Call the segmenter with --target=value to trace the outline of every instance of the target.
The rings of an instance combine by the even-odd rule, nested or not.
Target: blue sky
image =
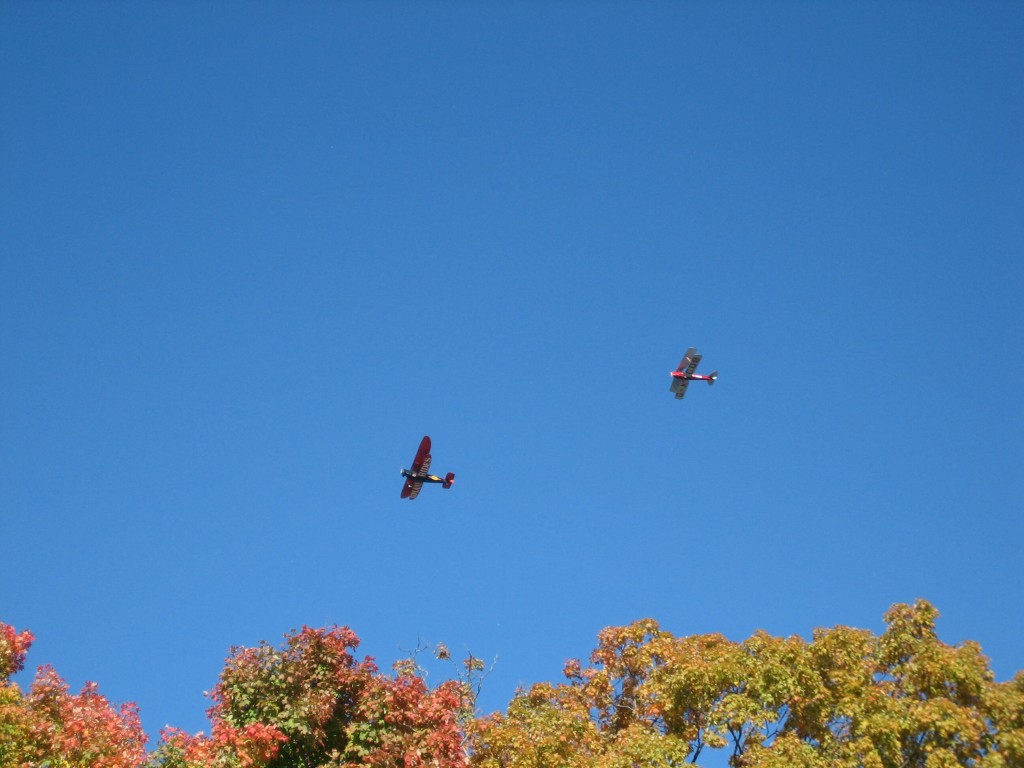
[[[207,728],[203,710],[230,646],[277,640],[293,626],[349,624],[384,667],[422,642],[498,661],[485,684],[483,708],[502,709],[518,685],[558,678],[565,658],[587,656],[601,627],[650,616],[675,633],[802,634],[837,623],[879,629],[888,606],[924,596],[939,607],[942,639],[980,641],[1001,680],[1024,668],[1021,354],[1024,228],[1024,8],[1015,3],[122,3],[4,3],[0,8],[0,390],[0,507],[5,527],[0,619],[37,634],[28,665],[51,663],[75,687],[94,679],[112,700],[139,702],[145,727]],[[428,486],[415,502],[400,501],[401,477],[424,433],[433,436],[435,470],[459,475],[451,492]],[[692,344],[721,378],[674,401],[667,374]]]

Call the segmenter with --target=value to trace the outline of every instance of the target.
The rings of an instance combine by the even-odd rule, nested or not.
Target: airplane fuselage
[[[421,480],[424,482],[441,483],[445,482],[444,478],[435,475],[415,473],[403,468],[401,472],[402,477],[411,478],[417,480]]]

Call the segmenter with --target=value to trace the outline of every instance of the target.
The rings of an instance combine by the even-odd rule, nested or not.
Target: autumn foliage
[[[125,704],[116,708],[101,695],[95,683],[88,683],[79,694],[72,694],[63,680],[49,667],[40,667],[27,693],[23,693],[8,678],[22,669],[33,636],[27,631],[18,633],[10,626],[0,623],[0,766],[49,766],[56,768],[67,766],[89,766],[93,768],[135,768],[146,761],[145,738],[135,705]]]
[[[152,753],[145,753],[145,738],[134,705],[113,706],[91,682],[75,695],[50,667],[42,667],[25,693],[9,678],[22,669],[33,636],[0,623],[0,767],[101,768],[472,768],[630,768],[698,764],[714,751],[725,755],[734,768],[944,768],[948,766],[1024,767],[1024,672],[1005,684],[996,682],[977,644],[946,645],[935,634],[936,611],[928,602],[890,608],[882,635],[847,627],[816,630],[810,640],[757,633],[740,643],[716,634],[676,637],[651,620],[603,630],[588,661],[569,660],[561,683],[540,683],[518,693],[505,711],[481,717],[474,713],[472,675],[482,667],[472,656],[460,675],[431,689],[412,660],[399,663],[391,674],[381,673],[370,657],[356,658],[358,637],[348,628],[304,629],[287,634],[283,645],[233,649],[212,695],[210,735],[166,729]]]
[[[460,689],[456,683],[448,682],[432,690],[407,667],[393,676],[380,674],[372,659],[357,660],[352,653],[360,641],[348,628],[306,629],[289,634],[281,650],[264,643],[254,648],[234,648],[212,696],[214,704],[208,712],[213,725],[210,736],[191,736],[176,730],[165,731],[152,762],[166,768],[205,768],[209,766],[292,768],[375,766],[456,768],[467,764],[459,720]]]
[[[896,605],[885,616],[888,628],[881,636],[847,627],[817,630],[809,642],[799,637],[780,638],[759,632],[740,644],[714,634],[675,638],[650,620],[602,630],[588,666],[572,660],[566,666],[567,683],[537,685],[513,699],[506,713],[483,718],[473,725],[474,763],[482,768],[675,766],[697,761],[710,750],[726,750],[734,768],[943,768],[949,766],[1024,767],[1024,672],[1009,683],[996,683],[981,649],[972,642],[955,648],[938,641],[934,626],[937,611],[921,600],[912,606]]]

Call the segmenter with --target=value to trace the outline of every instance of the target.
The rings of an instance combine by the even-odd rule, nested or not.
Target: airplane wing
[[[426,454],[420,462],[419,467],[415,470],[419,476],[418,478],[409,478],[407,481],[402,493],[402,498],[415,499],[424,484],[426,478],[430,477],[428,474],[432,458],[430,454]]]
[[[424,483],[424,480],[419,480],[409,479],[402,491],[402,498],[415,499],[419,493]]]
[[[698,366],[702,359],[702,355],[696,354],[688,355],[690,360],[689,364],[686,368],[685,373],[689,374],[693,374]]]
[[[676,399],[682,399],[685,395],[687,388],[689,384],[689,380],[675,377],[674,376],[670,387],[670,391],[674,392]]]
[[[696,348],[689,348],[680,363],[676,370],[679,371],[685,371],[691,364],[691,360],[697,353]]]
[[[424,436],[419,446],[411,467],[411,472],[419,474],[420,472],[425,459],[427,466],[421,470],[425,472],[429,465],[430,459],[431,441],[429,436]]]

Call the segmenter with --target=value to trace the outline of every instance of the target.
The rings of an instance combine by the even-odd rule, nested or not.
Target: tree
[[[179,731],[165,731],[153,763],[164,768],[240,767],[301,768],[376,766],[383,768],[460,768],[467,764],[458,719],[462,689],[451,680],[432,690],[414,672],[414,665],[398,665],[395,677],[380,674],[370,657],[357,662],[352,652],[360,641],[349,628],[304,629],[287,635],[283,649],[263,643],[254,648],[235,648],[212,695],[214,703],[209,712],[213,726],[211,736],[190,736]]]
[[[0,767],[45,766],[52,768],[139,768],[146,760],[145,746],[146,738],[140,723],[137,709],[132,703],[115,708],[100,693],[95,683],[87,683],[79,694],[70,693],[67,684],[49,667],[40,667],[28,692],[24,694],[9,677],[22,669],[33,637],[28,631],[17,632],[9,625],[0,623]]]
[[[50,667],[41,667],[27,693],[9,679],[23,668],[33,635],[0,623],[0,768],[471,768],[632,768],[695,765],[713,750],[725,751],[733,768],[1014,768],[1024,767],[1024,671],[1008,682],[997,683],[977,643],[949,646],[935,633],[936,609],[924,600],[910,605],[895,605],[885,614],[886,630],[879,635],[846,626],[815,630],[810,640],[757,633],[740,643],[716,634],[675,637],[650,619],[601,631],[588,663],[568,660],[563,683],[540,683],[516,694],[504,713],[476,717],[473,704],[485,666],[471,655],[458,678],[429,689],[413,658],[395,664],[394,674],[381,674],[371,658],[356,659],[357,636],[348,628],[304,629],[287,634],[283,645],[233,649],[212,695],[210,736],[166,729],[156,750],[148,756],[135,705],[112,706],[91,682],[75,695]],[[448,649],[438,645],[437,658],[450,660]]]
[[[566,664],[567,683],[537,685],[515,697],[506,712],[477,720],[471,730],[473,763],[481,768],[539,768],[552,765],[609,767],[674,766],[697,762],[707,749],[729,750],[731,765],[740,768],[943,768],[947,766],[1010,767],[1024,765],[1024,672],[1008,683],[997,683],[976,642],[953,647],[939,641],[935,632],[936,609],[923,599],[912,605],[896,605],[884,616],[888,627],[881,636],[847,626],[816,631],[809,642],[798,637],[776,638],[760,631],[740,644],[714,634],[676,638],[649,619],[602,631],[587,667],[574,659]]]

